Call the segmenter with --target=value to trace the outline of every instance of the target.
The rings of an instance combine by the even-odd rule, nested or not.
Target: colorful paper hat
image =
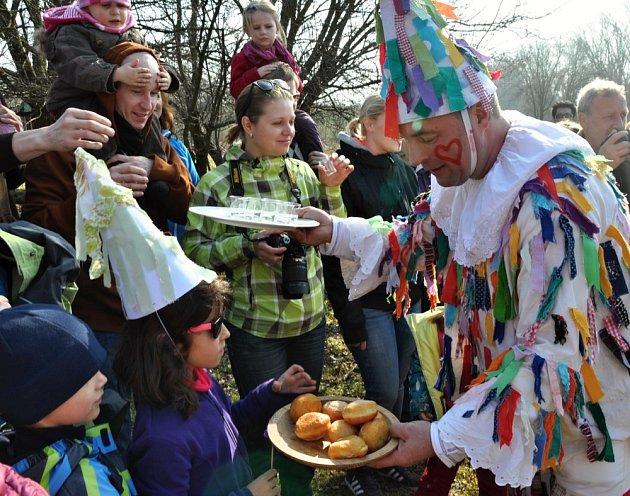
[[[76,250],[79,261],[91,258],[89,274],[92,279],[103,276],[105,287],[111,287],[110,263],[114,274],[117,287],[127,319],[136,319],[150,314],[173,302],[203,281],[212,282],[217,276],[215,272],[197,265],[186,256],[175,237],[163,234],[153,223],[149,216],[139,207],[130,190],[114,182],[105,163],[79,148],[75,152],[76,168],[74,179],[77,192],[76,215]]]
[[[436,1],[426,0],[380,0],[380,14],[377,18],[377,39],[380,49],[380,59],[383,77],[381,95],[386,101],[386,135],[398,138],[397,125],[459,111],[481,102],[488,111],[491,107],[492,96],[497,90],[484,63],[489,60],[470,46],[465,40],[452,38],[449,32],[445,29],[447,24],[442,15],[457,20],[452,7]]]

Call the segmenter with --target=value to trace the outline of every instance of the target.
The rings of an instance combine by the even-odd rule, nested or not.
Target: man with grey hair
[[[620,190],[627,195],[630,191],[630,139],[625,127],[628,111],[627,103],[624,86],[617,84],[612,81],[597,78],[580,90],[577,97],[578,117],[579,122],[582,127],[582,136],[586,139],[597,154],[604,156],[611,161],[609,165],[613,168],[613,173],[619,184]]]

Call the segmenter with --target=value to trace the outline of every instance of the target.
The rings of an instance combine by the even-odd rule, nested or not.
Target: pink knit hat
[[[91,5],[103,3],[112,3],[112,2],[125,7],[130,8],[131,4],[130,0],[77,0],[78,7],[82,9]]]

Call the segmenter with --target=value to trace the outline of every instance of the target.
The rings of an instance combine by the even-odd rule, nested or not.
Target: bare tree
[[[47,72],[47,64],[44,56],[37,47],[35,32],[43,27],[41,18],[42,6],[38,1],[0,0],[0,91],[13,98],[20,98],[31,103],[33,107],[42,107],[46,97],[46,93],[51,79]]]
[[[575,41],[582,63],[590,66],[592,77],[600,77],[612,80],[620,84],[625,84],[627,89],[630,89],[630,39],[628,35],[630,31],[630,5],[626,5],[625,12],[615,17],[608,15],[602,16],[598,24],[584,31]]]
[[[586,28],[579,34],[555,44],[539,41],[525,45],[514,54],[504,56],[495,61],[504,69],[502,79],[498,82],[499,93],[504,107],[514,108],[539,118],[548,117],[552,103],[559,100],[570,100],[575,101],[580,88],[596,77],[612,80],[630,89],[630,43],[626,34],[630,29],[629,15],[621,15],[617,17],[602,16],[596,24]],[[630,6],[625,11],[630,14]]]

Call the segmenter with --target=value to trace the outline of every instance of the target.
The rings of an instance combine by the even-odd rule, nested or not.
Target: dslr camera
[[[282,277],[283,297],[286,299],[301,299],[304,293],[309,293],[306,253],[306,248],[298,242],[289,237],[285,232],[281,234],[271,234],[267,239],[267,244],[275,248],[286,247],[282,262]]]
[[[624,135],[615,142],[619,143],[623,141],[630,141],[630,129],[627,129]],[[630,158],[626,158],[619,166],[620,167],[630,167]],[[610,135],[609,134],[606,138],[602,143],[602,145],[607,142],[610,137],[618,131],[614,130],[613,131]]]

